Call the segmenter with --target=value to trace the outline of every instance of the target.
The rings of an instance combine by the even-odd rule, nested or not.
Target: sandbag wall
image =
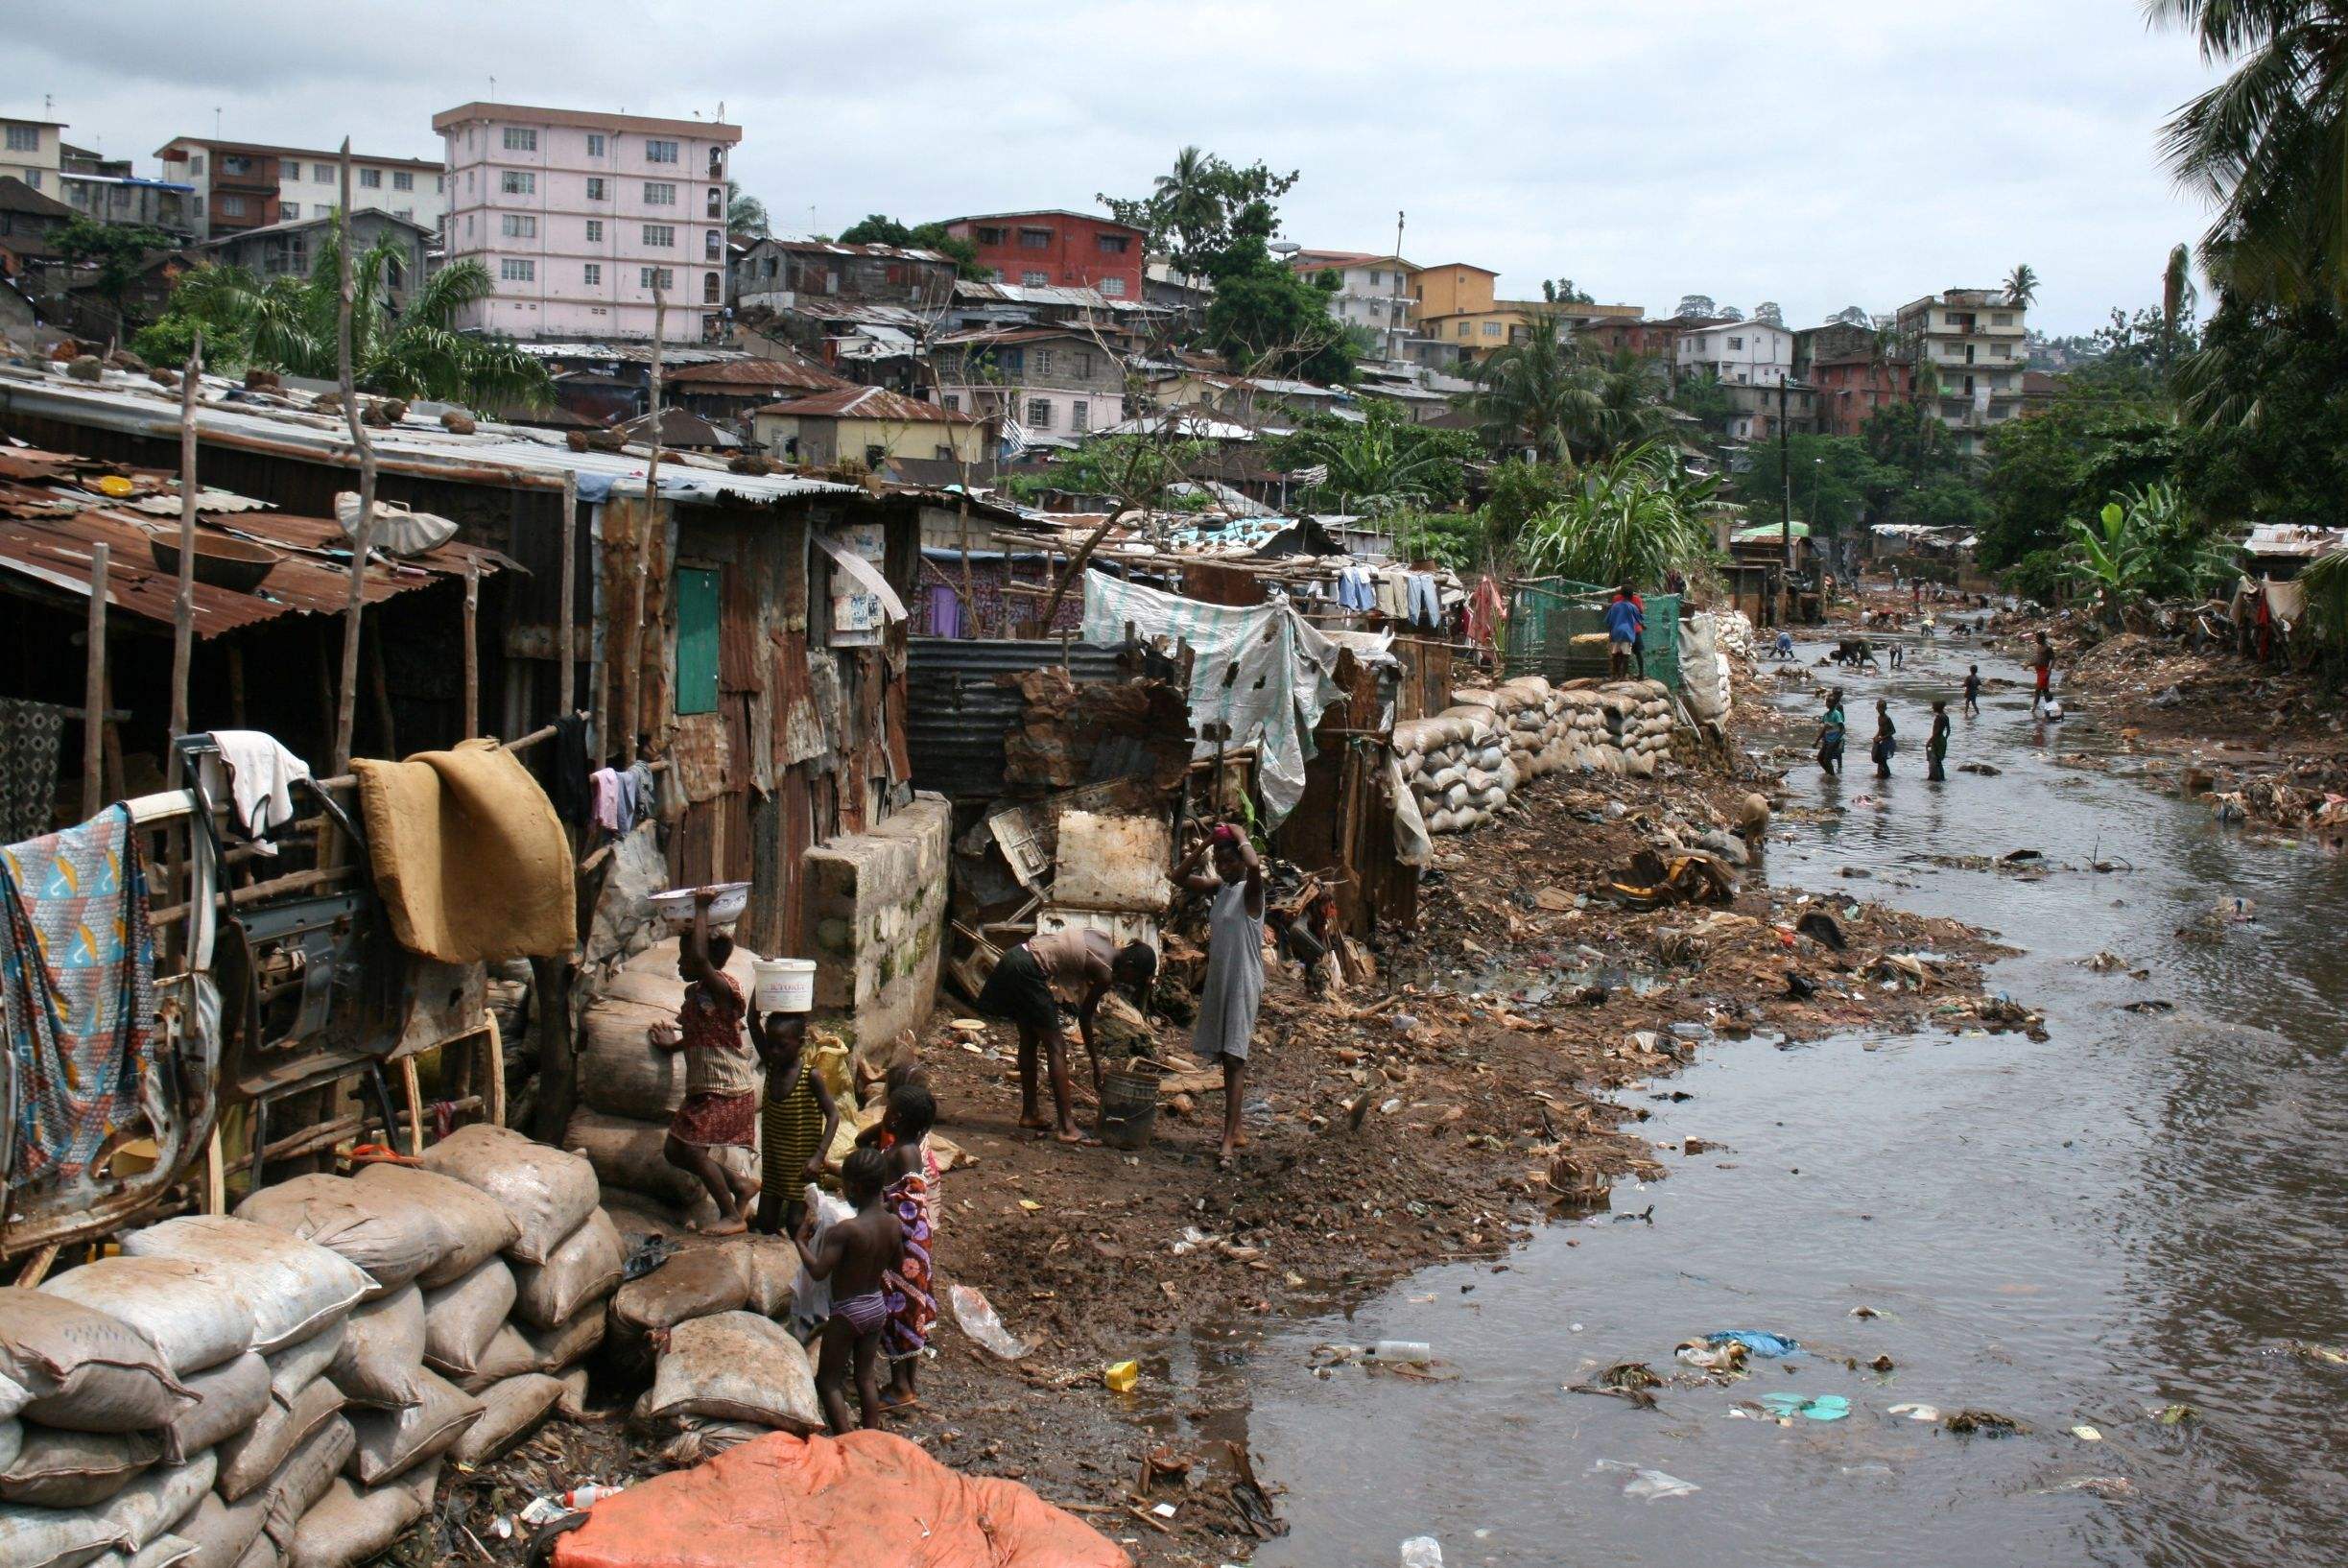
[[[648,1031],[654,1025],[676,1023],[687,989],[676,969],[678,942],[673,936],[641,951],[612,974],[585,1008],[577,1049],[579,1104],[565,1131],[564,1147],[583,1152],[604,1187],[631,1194],[660,1217],[705,1226],[719,1218],[705,1190],[696,1178],[667,1161],[663,1152],[669,1122],[685,1096],[686,1057],[649,1044]],[[754,990],[753,955],[737,945],[725,968],[747,1000]],[[743,1175],[756,1172],[756,1147],[718,1152]]]
[[[62,1568],[93,1561],[154,1568],[341,1568],[379,1554],[431,1508],[444,1459],[478,1465],[504,1451],[584,1385],[579,1363],[600,1340],[623,1261],[588,1163],[503,1128],[476,1125],[427,1150],[422,1166],[368,1165],[355,1177],[311,1175],[258,1190],[231,1216],[178,1217],[122,1238],[122,1252],[61,1273],[35,1291],[0,1291],[0,1563]]]
[[[1649,776],[1670,754],[1672,720],[1668,689],[1655,680],[1553,687],[1542,677],[1524,677],[1491,687],[1455,691],[1453,706],[1432,718],[1397,724],[1392,738],[1401,772],[1430,833],[1460,833],[1484,824],[1528,780],[1562,769]]]

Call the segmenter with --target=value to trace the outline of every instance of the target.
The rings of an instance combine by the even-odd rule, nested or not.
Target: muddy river
[[[1651,1139],[1720,1146],[1672,1162],[1671,1179],[1616,1193],[1613,1217],[1550,1226],[1506,1264],[1431,1269],[1351,1315],[1184,1346],[1175,1370],[1281,1485],[1292,1534],[1255,1554],[1261,1565],[1394,1564],[1405,1537],[1436,1536],[1446,1564],[2264,1564],[2348,1562],[2348,1371],[2304,1347],[2347,1349],[2348,1092],[2339,1057],[2348,995],[2348,867],[2307,848],[2257,842],[2124,776],[2059,765],[2053,755],[2109,745],[2086,724],[2034,725],[2026,689],[1991,693],[1979,720],[1957,719],[1951,763],[1985,762],[2003,772],[1923,781],[1929,698],[1955,693],[1970,653],[1946,644],[1896,671],[1850,679],[1851,769],[1839,781],[1798,768],[1793,801],[1846,809],[1771,850],[1778,883],[1963,917],[2025,952],[1992,969],[1989,984],[2044,1011],[2051,1035],[1850,1036],[1785,1050],[1761,1039],[1705,1045],[1696,1066],[1646,1095]],[[1616,1362],[1672,1371],[1676,1342],[1729,1328],[1769,1331],[1805,1346],[1732,1386],[1660,1390],[1658,1410],[1563,1390]],[[1424,1340],[1458,1375],[1440,1383],[1309,1364],[1318,1342]],[[1900,1404],[1993,1411],[2023,1424],[2015,1437],[1963,1437],[1892,1412]],[[1864,760],[1877,695],[1890,698],[1905,747],[1886,786]],[[2000,856],[2037,848],[2053,869],[2041,880],[1936,866],[1928,856]],[[1841,1420],[1753,1418],[1768,1394],[1848,1401]],[[2232,892],[2256,899],[2256,918],[2209,940],[2180,936]],[[2126,960],[2117,972],[2083,966],[2099,951]],[[1982,659],[1986,674],[2026,679],[2013,664]]]

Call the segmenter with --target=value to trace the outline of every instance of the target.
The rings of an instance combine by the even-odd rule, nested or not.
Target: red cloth
[[[758,1107],[758,1094],[748,1091],[737,1093],[706,1093],[688,1096],[674,1116],[668,1131],[680,1142],[697,1147],[752,1147]]]

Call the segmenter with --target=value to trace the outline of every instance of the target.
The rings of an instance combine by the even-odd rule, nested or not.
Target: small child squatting
[[[832,1283],[832,1314],[819,1332],[816,1384],[831,1435],[842,1436],[850,1430],[844,1385],[853,1370],[864,1429],[879,1428],[883,1410],[876,1374],[883,1329],[892,1320],[886,1277],[902,1255],[903,1229],[885,1194],[889,1160],[877,1148],[857,1148],[843,1163],[842,1186],[856,1214],[830,1225],[819,1240],[811,1242],[814,1222],[805,1220],[794,1240],[810,1276]]]

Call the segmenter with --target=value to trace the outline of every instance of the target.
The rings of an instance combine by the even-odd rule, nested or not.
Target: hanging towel
[[[236,819],[261,854],[274,855],[277,851],[267,840],[278,828],[294,819],[291,785],[313,776],[308,765],[266,732],[248,730],[214,730],[210,736],[219,752],[218,759],[206,756],[202,763],[206,793],[216,799],[225,793],[230,797]],[[215,767],[225,767],[229,777],[224,782],[219,776]]]
[[[0,1168],[11,1190],[40,1177],[80,1176],[134,1112],[151,1064],[156,1008],[148,888],[129,808],[118,803],[78,826],[0,848],[0,1006],[14,1102],[8,1127],[0,1130]]]
[[[517,759],[491,740],[463,741],[454,750],[420,753],[397,764],[366,758],[354,761],[374,878],[399,943],[412,951],[453,963],[568,954],[577,940],[573,867],[564,833],[545,794]]]
[[[595,827],[616,833],[622,830],[621,808],[620,800],[622,788],[618,772],[609,767],[594,771],[589,780],[592,796],[592,822]]]
[[[31,839],[48,831],[54,819],[59,759],[63,725],[74,710],[27,699],[0,698],[0,844]]]

